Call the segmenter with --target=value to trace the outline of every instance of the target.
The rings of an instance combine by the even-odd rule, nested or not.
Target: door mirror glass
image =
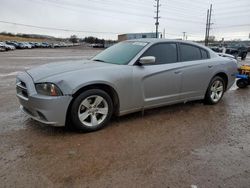
[[[140,58],[140,62],[139,60],[140,64],[144,65],[149,64],[154,64],[156,62],[156,58],[153,56],[147,56]]]

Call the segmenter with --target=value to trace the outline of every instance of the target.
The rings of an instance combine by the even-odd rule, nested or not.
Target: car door
[[[212,73],[214,68],[213,63],[209,58],[209,52],[204,49],[200,47],[193,45],[184,43],[180,43],[179,45],[180,55],[180,59],[183,65],[182,72],[183,78],[180,97],[184,100],[195,99],[199,99],[203,97],[204,97],[206,91],[209,83],[210,82]]]
[[[181,79],[182,75],[181,68],[181,63],[178,62],[177,44],[173,43],[158,43],[150,47],[141,57],[152,56],[156,57],[156,61],[154,64],[150,64],[138,66],[134,66],[134,89],[136,97],[141,99],[141,103],[143,108],[151,107],[169,103],[173,103],[179,100],[179,96],[181,87]]]

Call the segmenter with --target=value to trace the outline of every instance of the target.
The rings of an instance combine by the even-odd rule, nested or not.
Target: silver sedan
[[[109,121],[112,115],[116,115],[120,116],[125,114],[161,106],[201,99],[208,104],[217,104],[222,98],[224,93],[233,85],[237,71],[237,65],[235,59],[228,57],[221,57],[209,49],[196,43],[176,40],[146,39],[139,40],[124,41],[109,48],[89,60],[73,61],[49,64],[28,70],[17,75],[16,84],[17,96],[20,102],[22,110],[32,118],[43,123],[58,126],[64,126],[66,123],[78,129],[86,131],[93,131],[104,127]]]

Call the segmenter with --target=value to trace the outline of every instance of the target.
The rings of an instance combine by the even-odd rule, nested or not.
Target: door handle
[[[173,73],[178,74],[182,73],[180,72],[182,71],[176,71]]]
[[[214,66],[212,65],[208,65],[208,68],[212,68]]]

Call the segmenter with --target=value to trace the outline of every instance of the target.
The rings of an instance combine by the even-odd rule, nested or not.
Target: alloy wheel
[[[107,101],[102,97],[98,95],[93,95],[84,99],[79,106],[78,111],[78,117],[81,123],[85,125],[85,126],[92,127],[98,126],[100,124],[105,120],[108,115],[108,110],[109,112]]]
[[[215,103],[216,103],[222,98],[224,90],[224,86],[222,81],[218,80],[215,80],[212,85],[210,89],[210,93],[212,94],[210,94],[211,100]]]

